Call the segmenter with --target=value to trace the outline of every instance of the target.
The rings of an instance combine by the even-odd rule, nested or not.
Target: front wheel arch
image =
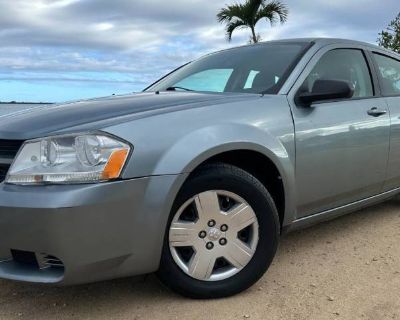
[[[271,195],[277,208],[281,227],[282,227],[285,218],[286,198],[285,191],[286,191],[284,179],[280,171],[274,162],[267,156],[261,152],[249,149],[237,149],[219,153],[218,153],[199,164],[192,171],[191,175],[195,174],[205,166],[215,163],[222,163],[240,168],[247,172],[260,181]]]
[[[158,274],[164,284],[181,294],[194,298],[218,298],[233,295],[246,289],[257,281],[269,267],[276,252],[279,238],[279,218],[273,201],[264,186],[256,179],[248,173],[241,169],[233,166],[220,163],[216,163],[205,166],[189,179],[185,183],[178,195],[170,213],[167,225],[160,268]],[[169,229],[176,212],[180,207],[184,203],[194,195],[214,188],[233,192],[238,195],[243,196],[256,212],[260,226],[260,237],[257,249],[252,259],[244,269],[230,278],[215,282],[200,281],[190,277],[181,270],[172,257],[169,247]]]

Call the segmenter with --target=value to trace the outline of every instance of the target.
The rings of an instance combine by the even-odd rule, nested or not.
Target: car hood
[[[187,109],[232,102],[238,100],[259,98],[259,95],[245,94],[221,94],[190,92],[165,92],[159,93],[150,92],[120,96],[116,96],[68,103],[56,105],[48,105],[15,112],[0,116],[0,139],[19,139],[24,140],[67,131],[68,129],[91,130],[100,129],[117,122],[129,121],[136,118],[140,118]]]

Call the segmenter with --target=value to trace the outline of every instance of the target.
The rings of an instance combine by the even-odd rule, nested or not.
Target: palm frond
[[[283,3],[279,1],[273,1],[271,2],[266,4],[261,7],[263,8],[259,10],[256,15],[255,21],[257,22],[262,19],[266,19],[270,21],[271,25],[273,25],[279,21],[283,24],[287,21],[288,17],[289,11],[286,5]]]
[[[268,20],[272,25],[279,21],[282,23],[286,22],[288,17],[288,10],[287,6],[278,0],[273,0],[269,2],[266,0],[245,0],[244,4],[237,3],[230,5],[228,5],[221,9],[217,15],[217,20],[221,23],[226,24],[226,33],[229,42],[232,37],[232,33],[239,28],[249,27],[252,32],[252,42],[259,42],[260,38],[255,31],[255,27],[258,21],[262,19]]]
[[[265,1],[266,0],[247,0],[244,6],[246,9],[247,15],[253,20],[257,13],[260,9]]]
[[[227,40],[230,42],[232,40],[232,36],[233,32],[237,29],[239,29],[247,27],[247,25],[241,20],[235,20],[237,21],[233,21],[227,24],[226,29]]]
[[[217,15],[217,19],[220,23],[225,22],[230,22],[236,18],[237,19],[241,19],[241,18],[243,14],[243,5],[239,4],[235,4],[233,5],[229,5],[224,8],[223,7]]]

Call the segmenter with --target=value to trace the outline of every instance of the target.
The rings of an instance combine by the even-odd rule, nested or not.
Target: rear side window
[[[380,78],[382,94],[386,96],[400,95],[400,62],[392,58],[378,54],[374,54],[375,60],[377,64],[379,69],[378,74]]]
[[[339,80],[346,81],[353,86],[355,92],[353,98],[359,98],[372,97],[374,94],[370,71],[364,55],[362,51],[357,49],[335,49],[328,52],[322,57],[306,80],[303,86],[304,89],[311,91],[316,80]]]

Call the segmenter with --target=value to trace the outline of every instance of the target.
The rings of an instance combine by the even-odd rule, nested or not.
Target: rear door
[[[367,56],[362,47],[351,48],[336,46],[328,46],[321,50],[313,57],[289,94],[289,101],[291,105],[295,124],[296,158],[297,216],[304,217],[351,203],[377,194],[381,192],[385,180],[389,148],[390,120],[386,102],[384,98],[379,97],[375,88],[375,77],[373,73]],[[336,101],[326,101],[314,104],[310,107],[298,107],[295,102],[295,94],[300,90],[310,90],[316,79],[349,81],[354,87],[355,91],[353,98]]]
[[[400,187],[400,57],[393,54],[390,56],[384,53],[374,52],[372,55],[378,75],[382,95],[384,96],[389,106],[391,118],[391,129],[390,148],[388,164],[387,180],[384,187],[384,191],[388,191],[392,189]]]

